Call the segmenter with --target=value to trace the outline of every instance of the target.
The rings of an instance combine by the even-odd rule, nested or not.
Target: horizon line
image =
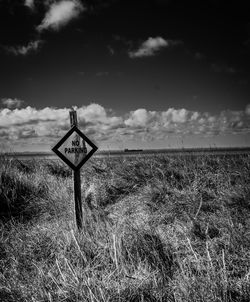
[[[240,147],[236,146],[237,147],[190,147],[168,148],[156,148],[158,149],[153,148],[147,149],[139,148],[127,149],[129,148],[121,149],[115,149],[109,150],[105,149],[99,150],[96,151],[96,154],[105,153],[144,153],[151,152],[172,151],[170,152],[178,151],[176,152],[183,151],[228,151],[242,151],[250,151],[250,146],[244,146]],[[51,150],[49,151],[23,151],[5,152],[1,152],[0,150],[0,155],[6,155],[27,154],[38,154],[57,155]]]

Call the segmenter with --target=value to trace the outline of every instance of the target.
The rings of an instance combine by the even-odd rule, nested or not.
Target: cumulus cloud
[[[220,134],[249,133],[250,131],[250,120],[247,115],[247,111],[224,111],[215,116],[208,113],[204,113],[195,111],[191,111],[183,108],[181,109],[170,108],[165,111],[158,112],[154,111],[148,111],[145,109],[140,109],[130,112],[129,118],[124,120],[127,129],[129,128],[134,130],[134,134],[143,133],[143,137],[151,138],[153,139],[163,137],[167,135],[175,133],[176,134],[186,135],[191,134],[201,134],[205,136],[211,136]]]
[[[185,123],[187,120],[189,113],[189,111],[185,109],[181,109],[177,110],[173,108],[169,108],[168,110],[162,113],[162,117],[165,125],[166,125],[172,122],[175,123]]]
[[[6,108],[0,109],[0,129],[5,136],[8,128],[9,139],[14,139],[28,137],[29,134],[32,134],[32,137],[47,137],[49,142],[53,137],[56,138],[61,137],[69,127],[69,108],[57,108],[47,107],[42,109],[38,109],[28,106],[25,108],[10,110],[12,109]],[[84,131],[88,135],[95,133],[95,138],[102,140],[106,134],[112,135],[112,131],[118,128],[122,128],[123,121],[121,117],[114,116],[111,114],[101,106],[97,104],[90,104],[90,105],[77,108],[79,125]]]
[[[148,57],[156,55],[161,49],[172,46],[177,45],[181,43],[181,41],[165,40],[164,38],[160,37],[154,37],[156,38],[149,37],[147,40],[142,43],[138,49],[133,51],[129,51],[128,55],[129,55],[130,58],[135,58]]]
[[[208,113],[193,111],[183,108],[178,109],[172,108],[168,108],[163,111],[151,111],[144,108],[140,108],[122,116],[118,116],[111,111],[96,103],[76,108],[78,116],[79,127],[88,136],[99,142],[117,140],[123,141],[130,140],[149,142],[156,140],[164,140],[170,135],[200,135],[209,137],[224,134],[250,133],[249,105],[245,110],[239,111],[224,111],[214,115]],[[22,108],[18,108],[19,104],[18,100],[6,99],[4,101],[8,108],[4,108],[0,109],[0,139],[18,140],[24,141],[30,139],[32,143],[36,140],[44,140],[47,142],[54,142],[64,135],[70,127],[69,122],[69,108],[57,108],[47,107],[40,109],[33,108],[29,106]]]
[[[155,114],[155,112],[148,111],[145,109],[137,109],[137,110],[130,112],[129,118],[125,120],[125,124],[126,126],[135,127],[146,127],[150,120]]]
[[[77,18],[81,12],[85,9],[79,0],[61,0],[63,1],[56,2],[52,2],[42,22],[37,28],[38,31],[41,32],[47,29],[58,30],[62,27],[66,25],[68,23],[73,19]]]
[[[41,45],[44,42],[41,40],[30,41],[26,46],[8,46],[4,47],[5,51],[16,56],[23,55],[21,56],[25,56],[33,52],[36,52],[40,49]]]
[[[193,112],[191,116],[191,121],[194,121],[198,119],[199,115],[199,113],[197,112]]]
[[[123,118],[108,114],[107,110],[105,108],[98,104],[93,103],[87,106],[84,106],[78,109],[79,123],[83,125],[83,126],[87,125],[91,129],[98,129],[101,131],[105,131],[110,129],[114,129],[118,127],[122,127],[123,122]]]
[[[63,119],[65,121],[68,115],[69,114],[67,109],[59,109],[48,107],[38,110],[38,109],[28,106],[25,108],[11,110],[7,108],[1,110],[0,113],[0,127],[6,127],[11,126],[32,124],[36,124],[40,122],[57,121],[59,125]]]
[[[13,99],[9,98],[5,98],[1,100],[2,105],[3,105],[8,108],[11,109],[22,107],[20,106],[25,102],[16,98]]]

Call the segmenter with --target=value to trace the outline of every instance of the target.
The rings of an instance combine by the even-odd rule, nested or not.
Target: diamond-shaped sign
[[[79,170],[88,159],[96,152],[98,148],[76,127],[78,126],[73,126],[68,132],[51,150],[56,153],[61,159],[75,171]]]

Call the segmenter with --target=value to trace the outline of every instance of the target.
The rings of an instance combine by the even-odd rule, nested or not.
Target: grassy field
[[[63,301],[67,302],[84,301],[174,301],[178,302],[205,301],[220,302],[233,301],[250,302],[250,155],[221,156],[199,155],[195,156],[157,156],[134,158],[101,158],[90,161],[82,168],[82,196],[85,201],[83,205],[85,219],[83,232],[79,233],[75,226],[71,170],[56,161],[17,161],[1,157],[0,162],[0,301],[49,301]]]

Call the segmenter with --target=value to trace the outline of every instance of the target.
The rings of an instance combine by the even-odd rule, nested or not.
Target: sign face
[[[76,127],[78,126],[73,126],[68,132],[51,150],[56,153],[59,157],[75,171],[79,170],[88,159],[96,152],[98,148]]]

